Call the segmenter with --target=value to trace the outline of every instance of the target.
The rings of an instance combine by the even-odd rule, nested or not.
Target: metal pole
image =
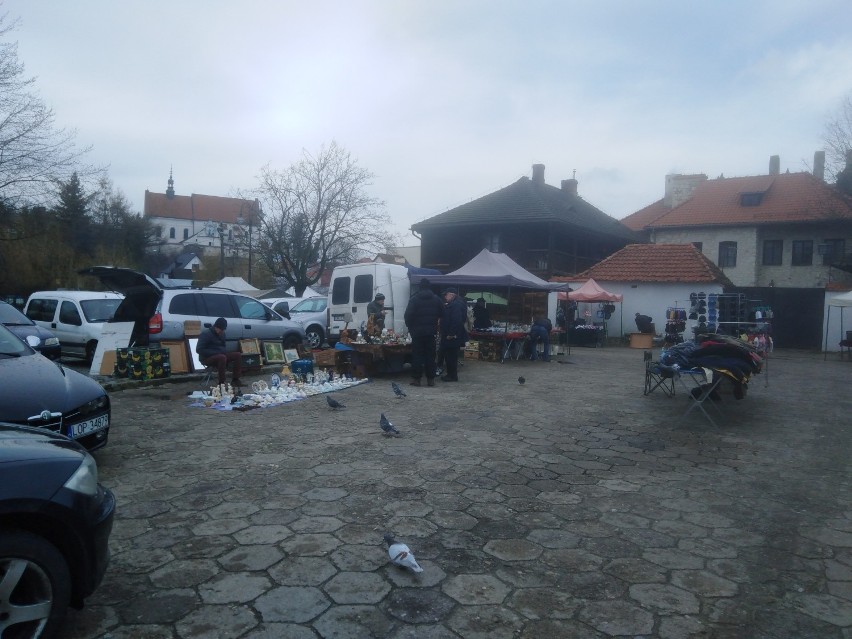
[[[225,227],[224,223],[220,223],[217,228],[219,234],[220,240],[220,278],[225,278],[225,265],[224,242],[224,237]]]
[[[249,218],[248,259],[248,283],[252,285],[252,246],[253,224],[253,215],[251,210],[249,213]]]

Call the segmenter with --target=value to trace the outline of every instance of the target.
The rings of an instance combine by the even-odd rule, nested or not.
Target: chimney
[[[771,155],[769,163],[769,175],[780,175],[780,155]]]
[[[816,178],[824,182],[825,176],[825,151],[816,151],[814,155],[813,169],[813,173]]]
[[[707,176],[703,174],[681,175],[683,174],[670,174],[665,176],[665,194],[663,200],[663,204],[668,208],[674,208],[690,199],[698,185],[707,180]]]
[[[576,196],[578,193],[578,181],[574,178],[563,180],[561,182],[561,188],[563,192]]]
[[[535,184],[545,184],[544,177],[545,164],[532,164],[532,182]]]

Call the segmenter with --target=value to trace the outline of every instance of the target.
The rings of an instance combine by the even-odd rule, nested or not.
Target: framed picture
[[[260,355],[260,347],[259,343],[257,339],[242,339],[239,341],[240,345],[240,350],[243,354],[247,354]]]
[[[289,364],[296,360],[300,358],[299,354],[297,349],[288,349],[284,351],[284,357],[287,364]]]
[[[285,363],[285,356],[283,347],[280,342],[263,342],[263,356],[267,363]]]

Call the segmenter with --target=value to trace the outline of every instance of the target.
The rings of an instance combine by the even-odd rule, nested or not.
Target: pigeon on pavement
[[[402,389],[395,381],[391,383],[393,391],[397,397],[398,397],[402,398],[407,396],[405,392]]]
[[[399,435],[401,434],[399,430],[389,421],[382,412],[380,419],[380,425],[385,434],[389,436],[394,434]]]
[[[326,395],[326,399],[328,404],[330,408],[335,410],[341,408],[345,408],[345,405],[332,398],[330,395]]]
[[[406,544],[398,542],[387,532],[383,537],[388,546],[388,553],[392,563],[398,566],[409,569],[416,573],[424,572],[416,561],[414,555]]]
[[[523,385],[525,382],[526,381],[524,377],[523,376],[519,376],[518,379],[519,384]]]

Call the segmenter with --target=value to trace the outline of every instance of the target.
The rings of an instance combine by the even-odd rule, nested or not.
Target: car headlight
[[[89,496],[95,496],[98,491],[98,474],[96,462],[90,454],[86,453],[84,458],[80,466],[66,482],[63,486],[70,490]]]
[[[59,341],[57,337],[50,337],[45,340],[44,341],[44,345],[47,346],[55,346],[59,345]]]
[[[108,395],[103,395],[82,405],[79,410],[80,414],[84,415],[100,411],[104,409],[109,405]]]

